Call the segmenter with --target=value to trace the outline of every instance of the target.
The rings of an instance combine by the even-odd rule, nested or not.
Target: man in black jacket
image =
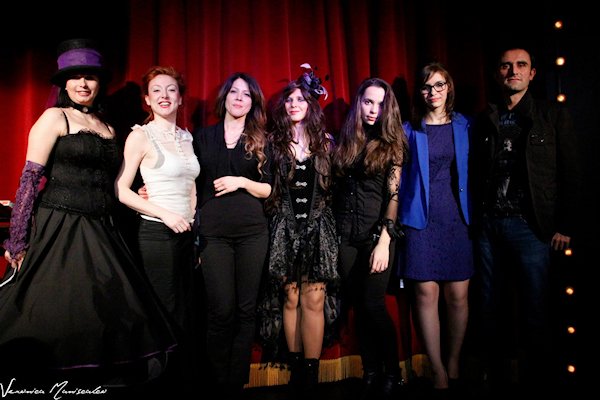
[[[478,219],[477,241],[480,265],[482,344],[491,383],[507,384],[510,380],[501,367],[508,350],[501,343],[508,343],[506,325],[500,316],[507,311],[507,298],[504,292],[507,283],[513,284],[518,296],[519,383],[535,390],[548,386],[553,378],[550,358],[552,354],[549,316],[550,262],[552,253],[565,250],[570,247],[576,221],[576,199],[580,180],[576,139],[569,115],[561,104],[534,99],[528,88],[536,73],[533,57],[526,49],[518,47],[503,51],[497,63],[496,76],[502,92],[501,101],[488,107],[478,118],[474,127],[475,158],[475,208]]]

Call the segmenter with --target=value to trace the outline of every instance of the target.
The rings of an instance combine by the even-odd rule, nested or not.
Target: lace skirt
[[[313,210],[312,218],[299,228],[293,215],[277,215],[271,222],[271,239],[267,275],[264,280],[258,307],[258,327],[265,357],[271,361],[284,359],[280,343],[285,342],[282,336],[282,310],[284,298],[283,288],[286,282],[295,281],[326,282],[325,316],[326,328],[324,343],[331,342],[335,336],[335,323],[339,314],[339,303],[337,292],[340,278],[337,267],[338,253],[337,235],[334,216],[330,207],[326,207],[320,210]]]

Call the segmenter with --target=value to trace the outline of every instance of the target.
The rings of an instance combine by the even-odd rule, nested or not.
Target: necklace
[[[94,107],[92,106],[87,106],[75,103],[73,103],[72,108],[73,108],[83,113],[88,114],[94,113],[96,111]]]
[[[230,124],[225,123],[224,126],[224,136],[223,136],[225,144],[229,147],[232,146],[237,145],[241,137],[244,133],[244,125],[234,124],[230,123]],[[227,141],[228,132],[230,137],[232,136],[236,139]]]
[[[291,146],[295,154],[297,160],[298,159],[303,160],[311,153],[307,150],[309,149],[309,144],[304,141],[300,141],[296,142],[297,141],[292,140],[292,146]]]
[[[172,129],[174,130],[168,130],[163,132],[164,137],[174,141],[177,142],[180,140],[181,136],[181,135],[178,129],[176,128]]]
[[[232,141],[228,141],[224,138],[225,143],[227,146],[231,146],[236,145],[239,141],[241,137],[241,135],[239,135],[236,139]]]

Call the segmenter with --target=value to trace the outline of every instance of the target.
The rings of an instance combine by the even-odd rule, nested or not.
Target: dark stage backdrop
[[[566,92],[582,144],[582,159],[586,168],[586,193],[595,193],[599,185],[598,162],[598,125],[589,104],[597,104],[599,53],[590,40],[596,33],[597,19],[574,3],[556,4],[550,1],[521,2],[517,4],[481,2],[480,8],[467,7],[459,1],[427,0],[124,0],[44,2],[40,5],[21,0],[2,5],[3,23],[0,27],[0,161],[0,199],[13,200],[24,161],[29,129],[45,108],[52,105],[56,91],[48,81],[56,67],[56,46],[61,40],[89,36],[99,41],[112,75],[108,112],[120,138],[124,140],[131,126],[145,119],[139,88],[141,75],[153,64],[172,65],[184,74],[188,90],[179,124],[190,129],[215,122],[212,110],[217,89],[225,77],[236,71],[245,71],[256,76],[269,102],[289,80],[298,77],[302,62],[317,68],[318,76],[329,78],[324,84],[330,95],[323,103],[331,132],[337,134],[357,85],[366,77],[378,76],[392,83],[401,105],[404,119],[408,116],[415,71],[422,62],[436,59],[446,64],[453,76],[457,87],[457,110],[471,115],[482,108],[490,91],[490,59],[499,43],[514,39],[523,40],[538,55],[538,74],[532,88],[542,95],[555,96],[559,88]],[[592,252],[597,234],[598,209],[595,197],[587,194],[581,207],[583,216],[580,241]],[[565,19],[565,29],[559,34],[552,30],[554,17]],[[552,64],[555,55],[567,55],[567,64],[560,70]]]

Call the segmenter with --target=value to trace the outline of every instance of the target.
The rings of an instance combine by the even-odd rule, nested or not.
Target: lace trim
[[[68,133],[68,134],[61,137],[65,137],[82,134],[83,135],[92,135],[104,140],[115,140],[115,136],[107,137],[98,132],[91,129],[86,129],[84,128],[77,132],[72,133]]]
[[[152,135],[155,139],[167,142],[191,142],[193,139],[192,134],[186,129],[175,126],[175,130],[164,130],[154,122],[156,121],[152,121],[147,124],[143,126],[138,124],[134,125],[131,129],[144,129],[146,126],[146,131]]]
[[[3,246],[10,254],[11,262],[16,261],[19,257],[28,247],[28,242],[31,222],[33,214],[34,204],[40,190],[39,186],[44,172],[45,166],[31,161],[27,161],[24,167],[17,192],[15,201],[11,215],[10,226],[9,231],[10,235],[8,239],[4,241]]]

